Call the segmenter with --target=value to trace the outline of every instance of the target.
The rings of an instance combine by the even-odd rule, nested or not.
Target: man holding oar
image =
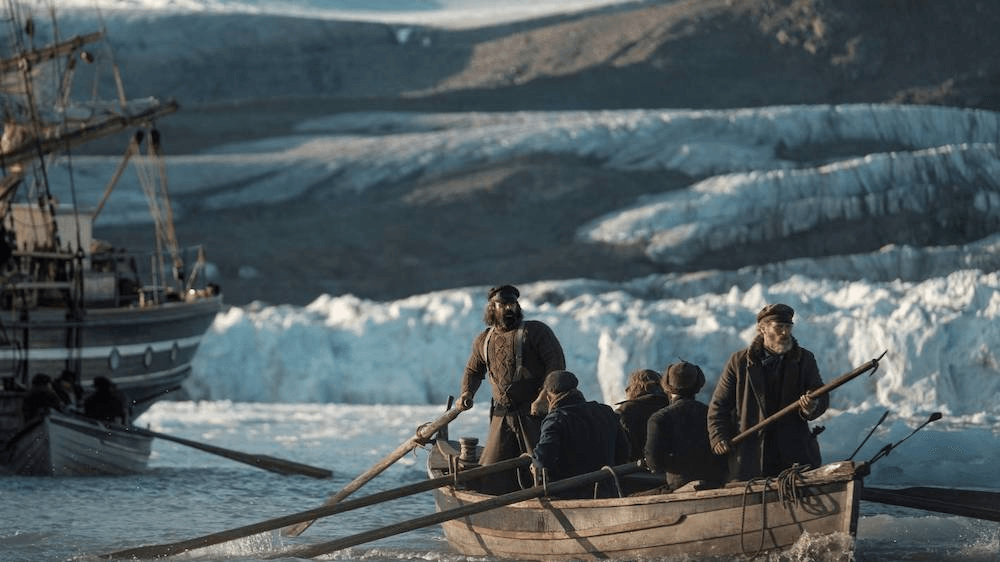
[[[540,419],[530,414],[530,407],[538,394],[546,375],[551,372],[565,369],[565,357],[560,343],[549,326],[540,321],[524,320],[523,313],[518,301],[520,291],[512,285],[503,285],[489,290],[484,318],[487,328],[476,337],[464,372],[460,396],[460,406],[465,409],[472,408],[474,395],[489,372],[493,390],[489,433],[479,462],[483,466],[531,452],[539,437]],[[515,472],[507,472],[483,479],[477,488],[485,493],[504,494],[520,488]]]
[[[709,434],[714,453],[729,456],[729,480],[746,480],[763,476],[775,476],[795,463],[817,467],[821,464],[819,447],[807,423],[822,415],[829,406],[829,393],[824,393],[814,399],[808,394],[824,385],[813,352],[799,346],[792,334],[794,309],[785,304],[772,304],[764,307],[757,315],[757,335],[750,346],[732,354],[717,384],[709,405],[708,416]],[[762,431],[749,436],[734,447],[730,444],[735,436],[797,401],[799,415],[786,415]]]

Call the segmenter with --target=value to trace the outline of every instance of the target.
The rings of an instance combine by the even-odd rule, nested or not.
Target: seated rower
[[[668,366],[662,378],[663,387],[670,397],[670,405],[653,414],[649,420],[645,448],[645,460],[650,471],[665,474],[667,487],[674,491],[690,482],[699,480],[704,482],[697,488],[719,487],[725,483],[727,475],[727,466],[725,458],[714,454],[709,441],[707,423],[707,405],[694,398],[705,383],[705,376],[697,365],[682,361]]]
[[[563,370],[548,373],[543,384],[540,396],[544,396],[548,411],[541,423],[540,438],[533,451],[532,468],[537,480],[543,476],[550,482],[571,477],[627,462],[629,456],[628,441],[614,411],[607,405],[587,400],[578,388],[578,379],[573,373]],[[611,480],[603,480],[595,486],[586,485],[561,493],[559,497],[570,498],[617,497],[617,491]]]
[[[52,410],[63,411],[63,404],[53,387],[51,377],[43,373],[36,373],[31,380],[30,387],[22,402],[22,416],[26,423],[43,416]]]
[[[669,405],[669,399],[661,387],[661,377],[659,373],[650,369],[639,369],[631,372],[626,389],[626,400],[618,404],[617,412],[624,430],[629,441],[631,456],[629,460],[639,460],[643,457],[648,421],[651,415],[657,411]]]
[[[129,410],[126,404],[126,399],[111,380],[99,375],[92,380],[96,391],[84,400],[84,414],[88,417],[101,421],[118,423],[124,425],[129,423]]]

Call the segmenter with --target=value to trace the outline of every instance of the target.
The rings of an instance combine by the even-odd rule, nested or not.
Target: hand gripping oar
[[[449,410],[442,416],[436,420],[418,427],[415,434],[381,461],[357,477],[338,492],[332,495],[324,502],[325,506],[333,505],[341,501],[418,446],[429,442],[437,431],[446,426],[458,416],[464,410],[460,405]],[[298,536],[306,530],[314,521],[309,520],[282,529],[282,535],[293,537]]]
[[[330,470],[311,466],[266,455],[253,454],[245,453],[182,438],[134,426],[119,426],[129,432],[174,442],[227,458],[273,472],[289,475],[299,474],[322,479],[329,478],[333,475]]]
[[[288,526],[294,524],[313,520],[438,488],[463,482],[491,474],[530,465],[531,459],[527,454],[516,458],[498,462],[487,466],[465,470],[454,474],[426,480],[362,497],[304,511],[233,529],[178,542],[146,546],[100,555],[101,558],[114,559],[145,559],[160,558],[243,538]]]
[[[326,542],[277,553],[265,559],[286,558],[309,558],[422,528],[494,509],[522,501],[568,490],[576,487],[590,484],[614,476],[622,476],[643,470],[636,461],[613,467],[606,467],[599,470],[541,485],[458,507],[384,527]]]
[[[880,361],[887,353],[887,349],[879,356],[824,385],[807,393],[813,399],[826,394],[870,370],[877,370]],[[786,415],[799,409],[797,401],[786,406],[777,412],[750,428],[742,432],[730,440],[730,445],[735,445],[771,425]]]

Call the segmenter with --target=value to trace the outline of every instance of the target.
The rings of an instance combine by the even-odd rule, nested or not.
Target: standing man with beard
[[[484,319],[487,328],[476,337],[463,376],[459,405],[464,409],[472,408],[475,394],[488,373],[492,388],[489,432],[480,461],[480,465],[487,465],[531,452],[538,440],[540,428],[540,418],[530,415],[530,406],[537,397],[547,374],[551,372],[565,369],[565,357],[560,343],[551,329],[543,322],[525,319],[518,301],[519,292],[515,286],[503,285],[489,290]],[[501,494],[520,488],[514,471],[483,478],[479,487],[482,492]]]
[[[709,435],[714,454],[729,455],[730,480],[746,480],[758,477],[775,476],[795,463],[817,467],[822,463],[814,436],[809,429],[808,422],[822,415],[830,405],[828,393],[814,399],[808,396],[809,392],[823,386],[815,357],[812,352],[800,346],[792,334],[794,309],[784,303],[764,306],[757,316],[757,334],[750,346],[731,355],[721,375],[709,404],[708,415]],[[789,414],[734,446],[730,446],[730,440],[788,405],[797,402],[799,407],[797,414]]]

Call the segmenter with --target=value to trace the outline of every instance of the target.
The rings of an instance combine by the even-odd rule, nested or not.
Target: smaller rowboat
[[[51,411],[43,417],[28,424],[11,440],[0,454],[0,464],[12,473],[22,475],[57,476],[122,475],[141,472],[146,468],[151,449],[153,437],[140,433],[129,431],[127,427],[108,424],[81,416]]]
[[[517,560],[626,559],[672,556],[753,556],[768,551],[788,549],[806,533],[813,535],[843,535],[851,545],[857,529],[859,503],[866,464],[842,461],[804,472],[788,472],[784,478],[730,484],[727,488],[700,490],[678,490],[670,493],[642,492],[618,498],[585,500],[532,499],[441,523],[449,544],[461,554]],[[437,511],[441,512],[486,500],[493,496],[450,486],[434,490]],[[428,471],[431,478],[445,476],[461,463],[455,459],[456,443],[440,440],[428,457]],[[637,479],[624,476],[622,488],[635,489]]]

